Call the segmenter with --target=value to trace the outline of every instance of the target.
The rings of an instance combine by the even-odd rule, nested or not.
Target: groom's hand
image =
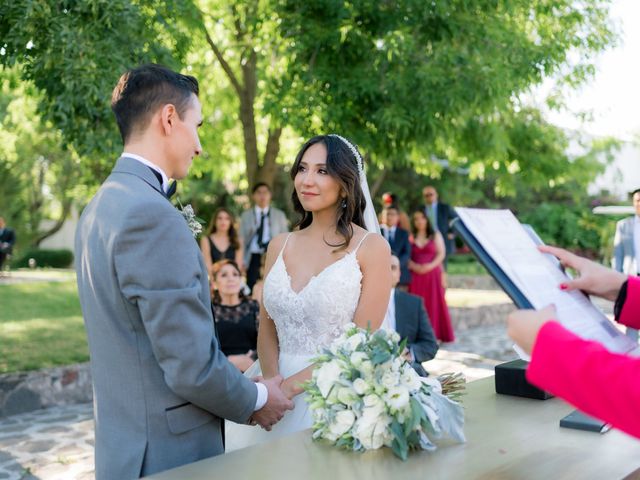
[[[264,407],[253,414],[252,419],[264,429],[270,431],[272,426],[281,420],[287,410],[292,410],[294,406],[293,402],[285,396],[281,389],[281,385],[283,381],[282,376],[278,375],[270,379],[260,381],[266,386],[268,393],[267,402]]]

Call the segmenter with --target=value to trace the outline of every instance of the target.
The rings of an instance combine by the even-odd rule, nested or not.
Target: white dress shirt
[[[121,156],[125,157],[132,158],[142,163],[160,174],[162,178],[162,188],[165,193],[167,192],[169,185],[169,179],[163,169],[141,156],[127,152],[123,152]],[[261,383],[256,383],[257,395],[254,411],[260,410],[266,403],[268,399],[268,391],[265,385]]]
[[[121,156],[124,157],[132,158],[142,163],[153,170],[161,174],[162,180],[162,188],[165,193],[168,191],[169,185],[169,181],[168,177],[162,168],[161,168],[152,162],[141,156],[127,152],[123,152]]]
[[[396,331],[396,326],[395,303],[395,288],[393,288],[390,297],[387,310],[381,327],[387,330],[392,332]]]
[[[256,232],[257,233],[260,224],[261,218],[263,213],[267,215],[264,226],[262,237],[268,241],[271,239],[270,228],[270,224],[268,215],[270,207],[267,207],[263,209],[255,205],[254,210]],[[265,251],[259,246],[257,234],[255,233],[251,241],[250,248],[250,253],[255,254],[261,254]]]

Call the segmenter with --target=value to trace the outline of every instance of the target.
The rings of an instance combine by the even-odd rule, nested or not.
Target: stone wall
[[[25,372],[0,375],[0,418],[51,406],[91,402],[92,398],[92,392],[90,372],[88,363],[46,369],[30,372]]]

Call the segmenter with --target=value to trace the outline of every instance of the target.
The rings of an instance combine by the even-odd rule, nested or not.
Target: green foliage
[[[549,140],[553,132],[535,130],[539,123],[526,123],[519,98],[548,76],[563,76],[566,83],[575,87],[591,76],[593,57],[615,40],[608,16],[609,0],[549,1],[444,0],[436,2],[405,0],[390,3],[366,0],[352,2],[284,0],[230,3],[219,0],[112,1],[63,2],[18,0],[0,5],[0,34],[4,43],[0,64],[20,66],[23,79],[30,79],[43,94],[39,110],[62,131],[63,141],[74,145],[91,172],[90,181],[100,182],[120,145],[107,101],[118,75],[129,66],[152,60],[178,68],[187,61],[191,72],[200,77],[207,127],[203,132],[205,155],[195,163],[195,172],[209,173],[244,190],[263,166],[270,181],[276,173],[266,162],[268,134],[286,126],[286,141],[299,145],[298,135],[308,136],[319,131],[339,131],[356,140],[379,165],[411,165],[422,173],[433,173],[433,155],[470,169],[472,178],[496,178],[494,188],[500,196],[513,194],[512,172],[522,172],[522,182],[544,183],[549,172],[558,177],[562,168],[545,161],[566,145],[560,135],[550,151],[535,148],[540,134]],[[544,166],[537,162],[538,153],[545,158]],[[285,137],[276,137],[276,149]]]
[[[29,260],[34,259],[37,267],[68,268],[72,266],[73,258],[73,254],[70,250],[64,249],[38,249],[34,250],[28,250],[17,260],[11,263],[13,268],[24,268],[29,267]]]
[[[275,10],[281,19],[280,31],[291,59],[279,93],[269,104],[271,112],[307,135],[321,127],[325,130],[345,132],[386,162],[406,163],[408,159],[420,168],[427,168],[431,153],[465,164],[490,161],[506,162],[505,130],[510,124],[502,119],[516,111],[519,96],[547,77],[566,71],[566,80],[578,85],[589,76],[593,54],[603,50],[614,38],[607,18],[609,1],[591,0],[577,3],[570,0],[538,1],[453,0],[433,2],[406,0],[391,3],[368,0],[349,2],[330,0],[311,2],[299,0],[274,1]],[[569,51],[576,60],[572,64],[568,60]]]
[[[40,95],[29,82],[20,82],[17,68],[3,70],[4,75],[0,83],[0,190],[3,194],[0,198],[0,212],[17,232],[18,242],[22,245],[36,245],[47,233],[41,231],[42,219],[53,218],[62,221],[67,218],[73,200],[86,194],[87,189],[79,184],[78,171],[82,169],[80,159],[72,148],[64,148],[60,132],[49,122],[43,121],[37,113],[37,105]]]
[[[564,204],[542,203],[535,209],[521,214],[519,218],[522,223],[530,223],[545,243],[567,248],[579,254],[594,258],[600,258],[603,250],[612,242],[613,234],[610,228],[616,224],[609,218],[592,214],[587,206],[573,206]],[[609,237],[604,232],[610,232]]]
[[[3,304],[0,315],[0,373],[33,370],[60,365],[66,365],[87,361],[89,357],[85,331],[75,281],[64,282],[40,282],[0,285],[0,294]]]
[[[6,67],[20,66],[23,80],[31,81],[43,94],[38,109],[44,120],[52,122],[62,133],[64,143],[73,145],[85,160],[89,160],[89,171],[101,181],[113,158],[122,147],[110,108],[111,93],[119,76],[130,67],[152,61],[178,68],[189,47],[190,26],[195,16],[188,3],[167,1],[157,3],[145,0],[134,2],[128,0],[44,1],[15,0],[0,3],[0,35],[3,50],[0,63]]]

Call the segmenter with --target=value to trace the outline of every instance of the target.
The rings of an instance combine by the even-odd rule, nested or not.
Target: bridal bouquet
[[[377,449],[383,446],[390,447],[397,456],[405,461],[409,451],[417,448],[432,451],[437,448],[432,441],[446,435],[460,442],[465,442],[463,430],[464,417],[461,405],[442,394],[442,386],[438,380],[420,377],[402,357],[405,345],[400,339],[397,333],[384,330],[373,332],[359,328],[354,324],[349,324],[342,335],[315,359],[317,366],[310,381],[305,386],[314,421],[313,439],[325,439],[339,447],[354,451]],[[458,390],[455,386],[452,390],[458,396]]]

